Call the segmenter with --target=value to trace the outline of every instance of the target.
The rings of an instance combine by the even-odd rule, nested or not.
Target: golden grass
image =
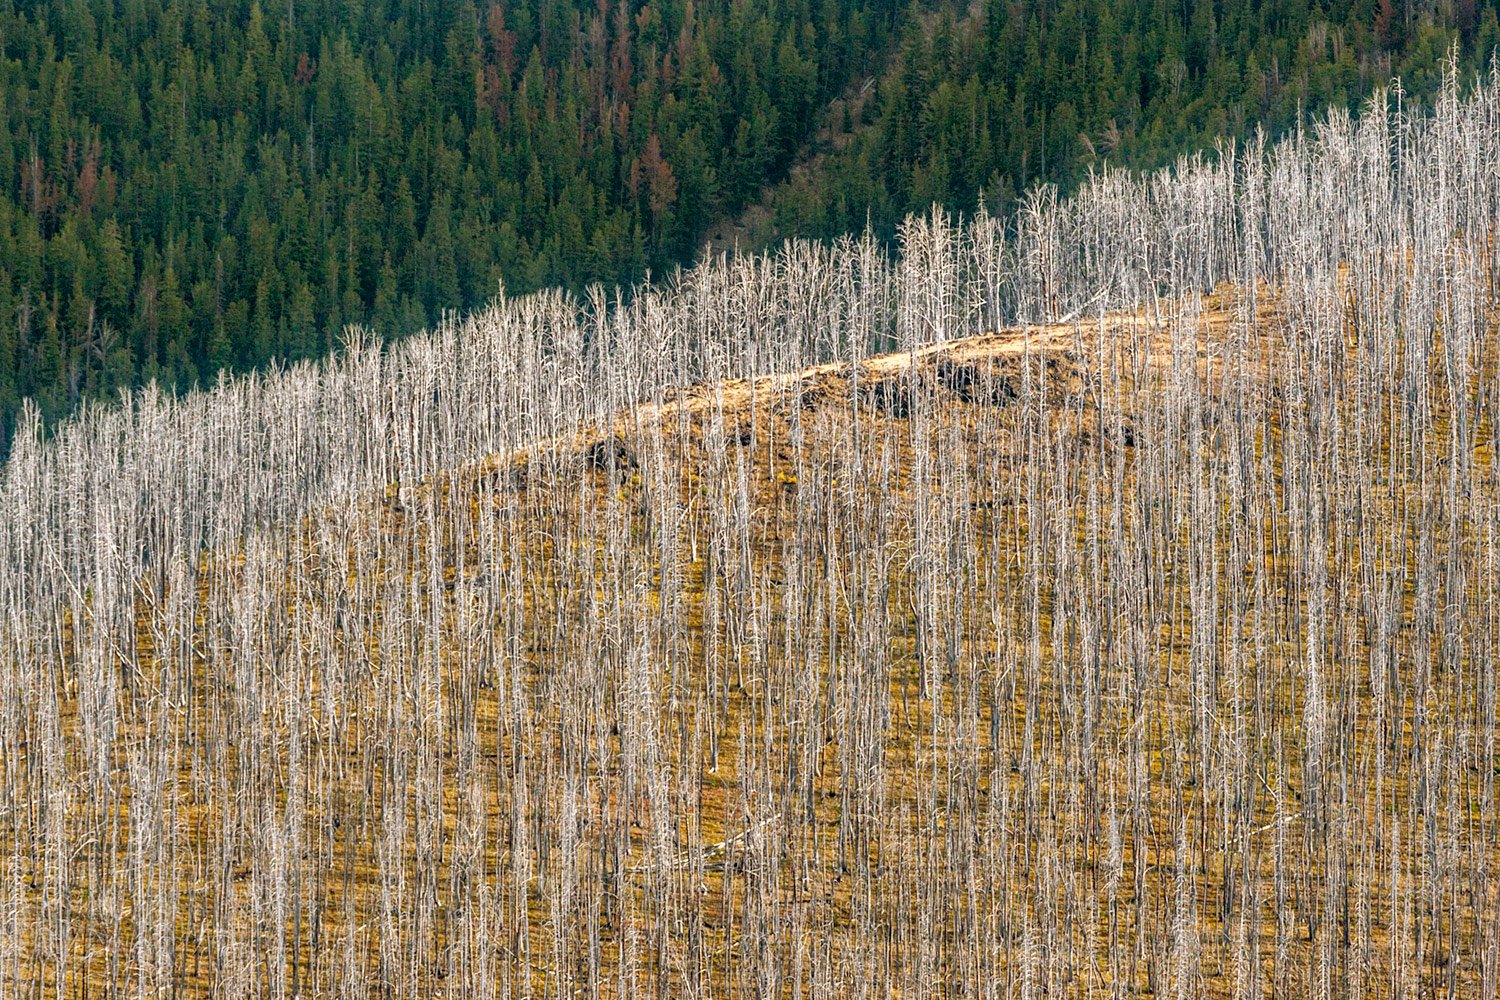
[[[1058,575],[1086,566],[1099,595],[1110,589],[1108,536],[1086,498],[1119,460],[1130,497],[1147,407],[1164,406],[1171,342],[1131,316],[1105,325],[1003,334],[756,383],[700,387],[567,442],[547,442],[280,532],[285,581],[262,619],[279,623],[283,664],[253,664],[248,675],[285,682],[261,720],[267,749],[213,742],[206,727],[239,708],[244,656],[225,626],[243,586],[243,553],[204,557],[189,653],[157,648],[166,589],[142,585],[134,674],[124,675],[114,814],[68,817],[82,844],[63,898],[29,850],[39,818],[0,824],[0,878],[23,881],[31,963],[18,976],[50,995],[57,966],[37,916],[66,909],[74,926],[62,996],[108,995],[137,981],[130,879],[143,876],[175,899],[173,994],[208,997],[225,989],[209,925],[249,943],[262,989],[284,974],[303,991],[327,990],[349,967],[380,993],[382,880],[405,877],[399,991],[441,994],[465,950],[487,944],[520,991],[618,994],[626,980],[656,995],[747,994],[768,950],[808,993],[810,969],[834,970],[878,994],[944,993],[941,984],[992,980],[1013,993],[1033,974],[1049,994],[1088,996],[1165,991],[1192,957],[1189,995],[1234,996],[1252,967],[1264,990],[1298,995],[1327,975],[1336,992],[1386,995],[1415,948],[1416,989],[1474,995],[1478,935],[1500,917],[1494,874],[1480,877],[1481,892],[1406,913],[1391,883],[1423,906],[1435,836],[1464,836],[1459,856],[1482,872],[1500,870],[1491,776],[1454,751],[1434,815],[1413,814],[1417,725],[1473,737],[1478,693],[1439,663],[1426,700],[1371,689],[1369,642],[1352,601],[1331,601],[1325,685],[1348,714],[1331,722],[1337,769],[1355,782],[1305,801],[1305,651],[1291,641],[1306,610],[1284,522],[1221,578],[1213,676],[1191,674],[1193,553],[1172,542],[1172,574],[1153,598],[1153,620],[1100,619],[1097,715],[1084,745],[1079,666],[1094,653],[1078,619],[1052,620]],[[238,808],[227,787],[275,789],[257,805],[285,825],[294,797],[306,808],[281,861],[293,874],[295,927],[255,918],[251,897],[268,885],[266,845],[227,837]],[[1043,413],[1075,476],[1097,461],[1098,481],[1069,483],[1062,513],[1027,503],[1026,406],[1014,404],[1029,364],[1054,404]],[[148,740],[178,765],[155,815],[173,825],[171,854],[130,872],[129,764]],[[381,864],[380,833],[401,790],[388,747],[426,748],[404,767],[441,771],[437,800],[406,799],[402,865]],[[954,494],[937,487],[959,472],[1001,491],[972,494],[936,540],[967,547],[951,556],[922,546],[916,512]],[[1222,386],[1233,311],[1219,300],[1201,328],[1195,367],[1206,385]],[[625,699],[649,682],[660,749],[631,765]],[[1265,310],[1256,319],[1253,382],[1267,386],[1282,351],[1279,318]],[[715,550],[713,526],[731,521],[738,474],[752,510],[748,552]],[[58,678],[67,773],[85,774],[74,689]],[[1372,515],[1410,524],[1424,485],[1387,481]],[[1349,530],[1328,534],[1330,579],[1355,580],[1366,558]],[[1282,408],[1267,399],[1255,456],[1270,458],[1280,501]],[[374,614],[339,619],[341,604],[400,582]],[[756,617],[725,598],[737,572],[769,610]],[[574,796],[576,857],[560,861],[562,831],[564,797]],[[1488,499],[1494,500],[1488,425],[1474,448]],[[663,503],[680,513],[674,563],[660,534]],[[938,622],[918,621],[915,594],[936,581]],[[404,646],[381,643],[392,610],[410,614]],[[1479,614],[1491,605],[1481,582],[1448,598]],[[300,775],[288,763],[293,717],[305,727]],[[466,904],[482,897],[493,908],[482,942]],[[605,686],[584,690],[569,674],[585,657]],[[799,622],[784,618],[789,587],[811,594]],[[1057,561],[1057,524],[1070,525],[1076,560]],[[332,651],[348,689],[330,694],[323,666]],[[1423,639],[1404,631],[1395,647],[1405,670]],[[1205,469],[1228,454],[1210,432],[1201,444]],[[1130,642],[1147,655],[1141,679],[1126,674]],[[411,698],[400,720],[384,696],[394,685]],[[663,866],[651,838],[663,829],[676,863]],[[1441,413],[1428,432],[1439,455],[1448,433]],[[494,616],[475,625],[458,612],[465,601]],[[555,910],[571,878],[579,909]],[[113,856],[84,837],[112,830]],[[643,681],[630,658],[647,654],[653,673]],[[367,536],[392,540],[375,552],[357,550]],[[1098,420],[1118,407],[1124,432]],[[918,555],[944,563],[924,578]],[[120,895],[89,900],[88,883]],[[1236,512],[1220,508],[1222,541]],[[866,627],[884,647],[860,648]],[[1043,529],[1051,552],[1029,548]]]

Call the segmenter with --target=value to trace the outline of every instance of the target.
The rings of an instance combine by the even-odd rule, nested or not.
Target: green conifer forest
[[[1004,206],[1036,183],[1072,184],[1105,163],[1144,168],[1262,127],[1277,134],[1332,104],[1353,105],[1396,73],[1415,102],[1432,93],[1451,50],[1466,69],[1484,65],[1500,38],[1494,6],[1479,0],[1131,0],[897,4],[872,0],[367,0],[0,0],[0,449],[28,396],[49,420],[152,380],[179,390],[231,373],[321,356],[337,346],[350,323],[399,337],[507,291],[635,282],[699,257],[709,236],[754,247],[791,235],[831,236],[870,225],[887,234],[904,213],[937,202],[957,210]]]

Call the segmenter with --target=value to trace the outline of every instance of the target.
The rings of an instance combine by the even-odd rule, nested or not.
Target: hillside
[[[1500,411],[1499,94],[1449,84],[1432,116],[1333,115],[1312,135],[1143,178],[1104,174],[1069,199],[1030,199],[1014,219],[908,219],[894,261],[871,236],[708,262],[668,283],[580,301],[556,292],[508,300],[395,346],[357,341],[338,357],[176,398],[151,393],[83,414],[48,440],[30,422],[0,478],[0,976],[11,995],[502,996],[1493,996],[1500,985],[1500,672],[1500,497],[1493,442]]]
[[[49,423],[153,381],[173,390],[212,386],[221,369],[237,374],[328,355],[351,325],[370,325],[392,341],[486,304],[500,291],[630,285],[700,259],[708,236],[760,251],[794,235],[830,238],[871,225],[886,240],[908,212],[989,210],[1000,215],[1038,183],[1072,188],[1105,165],[1150,169],[1227,139],[1282,135],[1328,108],[1356,109],[1395,73],[1405,81],[1407,105],[1431,101],[1450,53],[1466,72],[1483,68],[1500,37],[1492,3],[1391,4],[1388,0],[1217,0],[1210,4],[1065,0],[1057,3],[677,0],[528,0],[520,2],[173,0],[61,0],[0,6],[0,366],[0,457],[14,434],[22,400],[31,398]]]
[[[352,504],[254,542],[272,554],[207,554],[193,594],[143,584],[113,767],[135,769],[126,816],[166,808],[172,826],[122,838],[117,873],[86,876],[50,902],[44,865],[19,854],[21,824],[6,825],[23,907],[57,912],[90,947],[72,956],[74,983],[150,982],[171,966],[174,992],[327,992],[352,975],[371,990],[548,993],[812,992],[857,977],[878,996],[962,981],[1081,995],[1125,989],[1222,994],[1437,988],[1482,994],[1499,913],[1492,668],[1454,663],[1453,640],[1489,641],[1488,624],[1439,635],[1441,621],[1495,622],[1492,555],[1459,511],[1425,533],[1443,467],[1465,466],[1464,512],[1494,507],[1489,423],[1464,455],[1448,445],[1449,405],[1434,400],[1433,443],[1414,467],[1357,429],[1385,407],[1313,409],[1355,425],[1337,441],[1298,421],[1300,383],[1276,312],[1213,304],[1198,316],[1028,328],[781,376],[700,386],[572,440],[555,440]],[[1288,457],[1350,447],[1350,461],[1300,470],[1329,478],[1299,511]],[[1479,577],[1422,581],[1422,547],[1474,552]],[[90,895],[162,906],[104,922]],[[81,738],[72,690],[57,704],[62,736]],[[1318,509],[1364,513],[1317,526]],[[138,770],[167,752],[176,773]],[[46,921],[24,942],[41,955]]]

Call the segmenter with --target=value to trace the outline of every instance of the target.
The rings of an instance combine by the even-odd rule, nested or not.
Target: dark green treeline
[[[873,222],[887,230],[903,212],[937,200],[957,208],[1004,204],[1036,181],[1072,182],[1097,162],[1150,166],[1177,152],[1359,97],[1396,71],[1427,87],[1455,43],[1469,66],[1498,42],[1494,5],[1484,0],[1324,0],[1058,0],[954,6],[939,0],[909,7],[875,0],[276,0],[0,0],[0,451],[27,395],[50,417],[152,379],[181,389],[232,371],[324,354],[350,322],[399,336],[507,290],[633,281],[693,258],[710,226],[765,200],[752,243],[794,234],[830,235]],[[788,183],[788,170],[818,138],[833,147]],[[829,103],[873,80],[859,101]]]
[[[1486,67],[1500,39],[1494,0],[1310,2],[1303,0],[1088,0],[1034,3],[1023,0],[984,0],[978,12],[961,19],[946,11],[905,26],[894,65],[851,119],[836,126],[845,136],[815,169],[771,192],[750,243],[793,235],[829,237],[867,225],[888,236],[904,215],[940,203],[954,210],[1006,212],[1018,196],[1041,181],[1068,187],[1104,164],[1144,169],[1158,167],[1180,154],[1251,138],[1260,126],[1273,138],[1337,105],[1357,111],[1362,102],[1400,75],[1407,100],[1419,105],[1436,93],[1453,51],[1463,73]]]

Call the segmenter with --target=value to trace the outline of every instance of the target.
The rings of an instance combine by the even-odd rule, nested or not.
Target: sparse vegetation
[[[894,261],[871,238],[714,261],[617,302],[551,293],[515,299],[392,348],[355,342],[342,357],[173,399],[148,392],[121,409],[88,409],[49,440],[20,435],[0,487],[0,986],[4,996],[1108,996],[1345,997],[1494,996],[1500,988],[1500,829],[1496,651],[1500,646],[1500,491],[1496,482],[1500,78],[1464,98],[1453,79],[1432,117],[1405,117],[1395,96],[1276,147],[1254,145],[1144,179],[1106,173],[1068,199],[1036,193],[1013,221],[910,219]]]

